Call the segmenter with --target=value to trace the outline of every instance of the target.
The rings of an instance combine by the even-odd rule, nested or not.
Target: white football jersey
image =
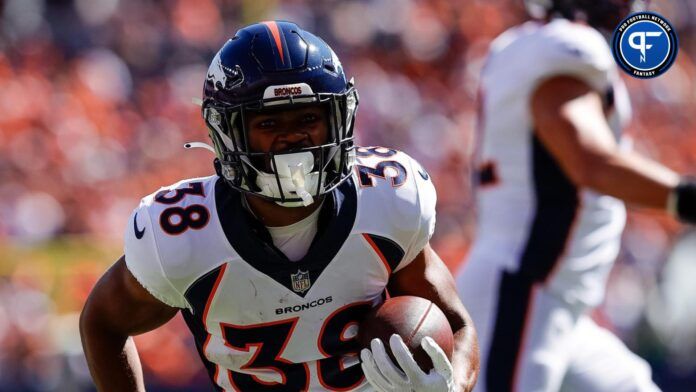
[[[306,256],[292,263],[273,245],[265,228],[251,217],[242,204],[240,193],[233,190],[218,176],[185,180],[145,197],[132,215],[125,236],[125,255],[128,268],[139,282],[154,296],[168,305],[179,308],[195,338],[200,355],[218,389],[228,391],[369,390],[358,362],[358,346],[354,338],[360,318],[373,306],[382,302],[390,275],[407,265],[425,246],[434,230],[436,194],[428,175],[419,164],[402,152],[379,147],[358,148],[358,157],[353,175],[325,197],[319,220],[318,232]]]
[[[482,73],[480,98],[481,102],[479,146],[477,159],[479,180],[477,197],[479,216],[478,235],[470,256],[470,262],[496,263],[506,270],[526,275],[535,282],[544,281],[560,296],[569,302],[596,305],[602,300],[606,278],[619,249],[621,233],[625,223],[625,210],[622,201],[584,189],[578,189],[565,174],[551,154],[535,135],[530,108],[530,97],[541,82],[553,76],[568,75],[584,81],[603,95],[607,117],[617,140],[621,139],[621,127],[630,115],[630,102],[606,40],[600,33],[590,27],[562,19],[557,19],[548,23],[528,22],[505,32],[492,43],[490,53]]]

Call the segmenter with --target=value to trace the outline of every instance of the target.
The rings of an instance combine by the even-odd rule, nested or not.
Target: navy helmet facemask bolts
[[[209,67],[203,90],[202,111],[212,142],[212,148],[202,143],[187,143],[186,148],[203,147],[214,150],[216,157],[216,170],[232,188],[270,200],[287,207],[309,206],[320,196],[334,189],[351,175],[355,157],[353,130],[355,114],[358,104],[358,95],[352,80],[347,81],[341,63],[332,49],[320,38],[290,22],[270,21],[255,24],[242,28],[219,50]],[[249,113],[298,108],[307,105],[320,105],[328,115],[328,138],[324,144],[294,148],[278,152],[262,152],[250,150],[246,122]]]

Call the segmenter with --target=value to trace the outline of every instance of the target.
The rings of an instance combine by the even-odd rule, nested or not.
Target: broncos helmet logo
[[[243,82],[244,78],[242,71],[239,65],[235,65],[234,69],[224,66],[221,60],[221,52],[218,52],[211,63],[207,73],[207,80],[211,81],[215,90],[228,90],[238,86]]]

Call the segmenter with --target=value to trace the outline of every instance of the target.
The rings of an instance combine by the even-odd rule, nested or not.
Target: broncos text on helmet
[[[250,25],[238,30],[234,37],[225,43],[212,60],[204,83],[202,111],[217,158],[216,165],[218,172],[234,189],[266,198],[284,206],[292,207],[311,204],[315,198],[333,189],[350,176],[355,158],[353,139],[354,118],[358,103],[358,95],[352,81],[347,81],[341,63],[332,49],[323,40],[293,23],[282,21],[269,21]],[[324,107],[328,115],[328,140],[325,144],[279,152],[250,152],[245,119],[251,111],[260,112],[269,109],[285,109],[317,104]]]

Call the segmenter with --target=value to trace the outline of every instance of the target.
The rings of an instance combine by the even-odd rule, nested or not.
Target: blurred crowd
[[[193,97],[200,97],[207,64],[222,43],[244,24],[270,19],[291,20],[323,37],[337,52],[348,74],[354,76],[361,98],[356,131],[361,145],[383,145],[407,151],[429,169],[438,191],[438,225],[433,245],[453,270],[463,260],[475,228],[469,164],[473,153],[478,75],[490,41],[500,32],[526,18],[522,0],[363,0],[359,1],[333,0],[0,0],[0,242],[6,246],[30,247],[77,236],[118,244],[131,210],[137,206],[139,198],[179,179],[212,174],[212,155],[202,150],[184,151],[183,143],[208,138]],[[606,303],[595,316],[654,364],[657,382],[672,391],[696,381],[696,325],[680,334],[685,340],[670,339],[676,323],[663,313],[675,296],[664,295],[660,274],[681,227],[661,214],[632,213],[620,260],[612,276]],[[54,287],[44,287],[16,270],[17,260],[0,269],[0,390],[89,390],[91,384],[81,351],[76,325],[81,303],[102,268],[75,271],[81,282],[68,305],[56,303]],[[634,106],[635,121],[628,131],[637,150],[682,172],[696,173],[696,33],[696,3],[686,0],[657,0],[651,6],[675,24],[681,43],[677,63],[663,77],[648,81],[626,78]],[[209,390],[183,322],[178,317],[163,329],[137,338],[150,390]],[[678,277],[683,268],[669,276]]]

